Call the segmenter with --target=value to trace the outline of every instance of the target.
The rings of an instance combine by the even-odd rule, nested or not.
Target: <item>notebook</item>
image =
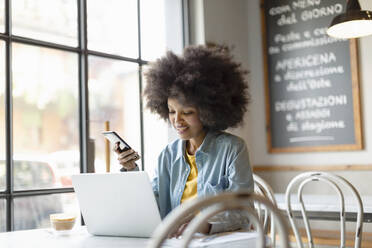
[[[151,237],[151,235],[161,220],[155,197],[153,193],[150,181],[147,173],[143,171],[134,171],[136,172],[114,173],[92,173],[72,175],[72,181],[77,197],[78,201],[88,232],[94,235],[118,236],[133,237]]]

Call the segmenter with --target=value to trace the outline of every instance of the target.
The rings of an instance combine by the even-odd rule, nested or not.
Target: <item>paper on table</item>
[[[254,232],[232,232],[228,233],[223,233],[215,235],[205,236],[198,238],[194,238],[188,247],[197,248],[201,248],[214,247],[212,248],[226,247],[227,243],[229,248],[251,247],[255,247],[256,242],[258,237],[258,233]],[[164,243],[162,247],[179,247],[180,243],[182,243],[182,239],[172,238],[174,239],[167,239]]]

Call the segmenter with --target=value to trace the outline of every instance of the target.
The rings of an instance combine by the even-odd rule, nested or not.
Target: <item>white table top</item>
[[[79,226],[74,228],[70,234],[66,235],[55,234],[51,229],[38,229],[0,233],[0,247],[3,248],[108,248],[124,248],[126,247],[131,248],[146,247],[151,239],[145,238],[113,237],[105,236],[95,236],[88,233],[85,226]],[[211,247],[216,248],[229,246],[230,248],[237,247],[242,247],[243,243],[245,247],[255,247],[258,234],[255,232],[234,232],[230,233],[223,233],[216,235],[206,236],[202,236],[191,243],[190,247]],[[166,240],[162,247],[179,247],[181,240],[172,239],[170,240]]]
[[[51,229],[40,229],[20,231],[0,233],[0,243],[1,248],[45,248],[84,248],[101,248],[105,247],[116,248],[130,247],[134,248],[141,247],[145,247],[149,240],[145,238],[110,237],[104,236],[94,236],[88,233],[85,227],[75,227],[69,235],[57,235],[53,233]]]
[[[340,212],[340,208],[339,197],[336,195],[320,195],[303,195],[303,199],[305,204],[306,211],[336,212]],[[354,198],[350,196],[345,196],[345,211],[350,212],[357,213],[357,206]],[[372,197],[367,196],[367,197],[362,196],[362,200],[364,213],[372,213]],[[286,209],[285,194],[275,194],[275,196],[279,209]],[[291,195],[292,209],[295,210],[300,210],[300,204],[296,194]]]

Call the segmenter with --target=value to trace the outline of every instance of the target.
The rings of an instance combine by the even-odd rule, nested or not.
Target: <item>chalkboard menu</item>
[[[359,88],[359,83],[357,65],[357,44],[355,40],[347,40],[331,38],[327,35],[326,31],[334,16],[345,12],[346,0],[261,0],[262,16],[266,88],[266,115],[268,144],[269,152],[292,152],[354,150],[362,149]]]

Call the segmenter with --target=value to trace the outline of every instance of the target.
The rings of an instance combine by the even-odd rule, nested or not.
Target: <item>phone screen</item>
[[[131,148],[118,134],[114,131],[106,131],[101,133],[113,144],[116,144],[118,141],[120,144],[120,149],[125,151],[131,149]]]

